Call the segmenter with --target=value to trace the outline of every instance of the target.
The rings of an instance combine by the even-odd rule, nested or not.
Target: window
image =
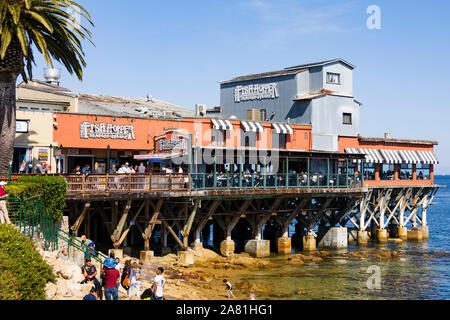
[[[384,164],[380,164],[380,180],[394,180],[395,166],[394,164],[390,164],[382,163]]]
[[[352,114],[350,113],[343,113],[343,124],[350,125],[352,125]]]
[[[417,164],[416,166],[417,180],[430,180],[430,165],[428,164]]]
[[[375,179],[375,164],[373,163],[365,163],[364,166],[364,179],[370,181],[376,180]]]
[[[399,167],[399,179],[402,180],[412,180],[413,176],[413,168],[412,164],[401,164]]]
[[[336,73],[327,73],[327,83],[340,85],[341,83],[341,79],[340,74]]]
[[[274,130],[272,133],[272,148],[279,149],[286,149],[286,135],[284,134],[277,134]]]

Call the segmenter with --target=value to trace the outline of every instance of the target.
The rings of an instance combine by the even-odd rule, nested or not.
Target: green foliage
[[[46,63],[52,67],[55,60],[64,65],[69,73],[74,74],[82,81],[83,69],[86,65],[81,40],[91,41],[91,32],[78,21],[75,16],[83,17],[93,27],[90,15],[83,7],[71,0],[16,0],[12,1],[0,0],[0,60],[5,60],[10,63],[12,61],[5,59],[9,48],[15,41],[19,48],[21,55],[25,58],[27,74],[23,71],[22,76],[25,80],[32,77],[32,67],[35,63],[34,53],[32,49],[34,47],[43,55]]]
[[[52,219],[56,222],[60,221],[63,215],[63,211],[66,206],[66,200],[67,184],[64,178],[53,176],[25,176],[5,187],[5,190],[11,198],[17,198],[24,199],[40,195],[42,196],[43,202],[47,212],[51,214]]]
[[[12,265],[11,261],[8,259],[0,248],[0,300],[19,300],[21,297],[17,284],[17,281],[13,274],[6,270],[12,270],[11,264]]]
[[[20,233],[12,227],[5,224],[0,224],[0,268],[2,276],[0,276],[0,288],[5,288],[0,290],[0,299],[14,299],[18,298],[22,300],[45,300],[45,290],[47,282],[57,280],[52,268],[47,264],[39,253],[30,239]]]

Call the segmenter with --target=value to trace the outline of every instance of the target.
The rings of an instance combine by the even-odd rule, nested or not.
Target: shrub
[[[5,271],[11,269],[11,261],[5,256],[4,252],[0,248],[0,300],[19,300],[21,297],[17,284],[17,281],[13,275],[9,271]]]
[[[36,196],[41,195],[47,212],[51,214],[52,219],[56,222],[60,221],[63,215],[63,211],[66,206],[66,200],[67,184],[64,178],[53,176],[25,176],[20,178],[6,187],[5,190],[11,198],[17,198],[24,199]]]
[[[45,262],[29,238],[21,234],[12,227],[5,224],[0,224],[0,267],[2,276],[0,278],[0,287],[5,286],[6,289],[0,291],[0,300],[5,293],[5,299],[18,297],[22,300],[45,300],[45,290],[47,282],[56,280],[52,267]],[[9,273],[12,277],[7,277]]]

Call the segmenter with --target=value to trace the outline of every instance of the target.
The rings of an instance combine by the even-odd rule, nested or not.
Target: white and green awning
[[[262,126],[259,122],[253,122],[241,121],[242,125],[244,129],[244,132],[258,132],[262,133],[264,132],[264,128]]]
[[[272,126],[276,133],[279,134],[293,134],[294,132],[292,128],[288,125],[286,124],[279,124],[273,123]]]
[[[230,121],[229,120],[215,119],[211,119],[213,124],[214,129],[219,130],[234,130],[234,128]]]
[[[344,152],[351,154],[364,154],[366,157],[366,162],[371,163],[406,164],[440,164],[434,153],[430,151],[408,150],[398,150],[376,149],[368,149],[346,148]]]

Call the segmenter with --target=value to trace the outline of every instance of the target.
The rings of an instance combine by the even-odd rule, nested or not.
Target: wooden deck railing
[[[110,174],[106,175],[89,175],[85,176],[75,175],[63,175],[67,182],[68,186],[68,192],[81,192],[85,193],[104,192],[152,192],[175,191],[189,190],[189,175],[185,174]]]

